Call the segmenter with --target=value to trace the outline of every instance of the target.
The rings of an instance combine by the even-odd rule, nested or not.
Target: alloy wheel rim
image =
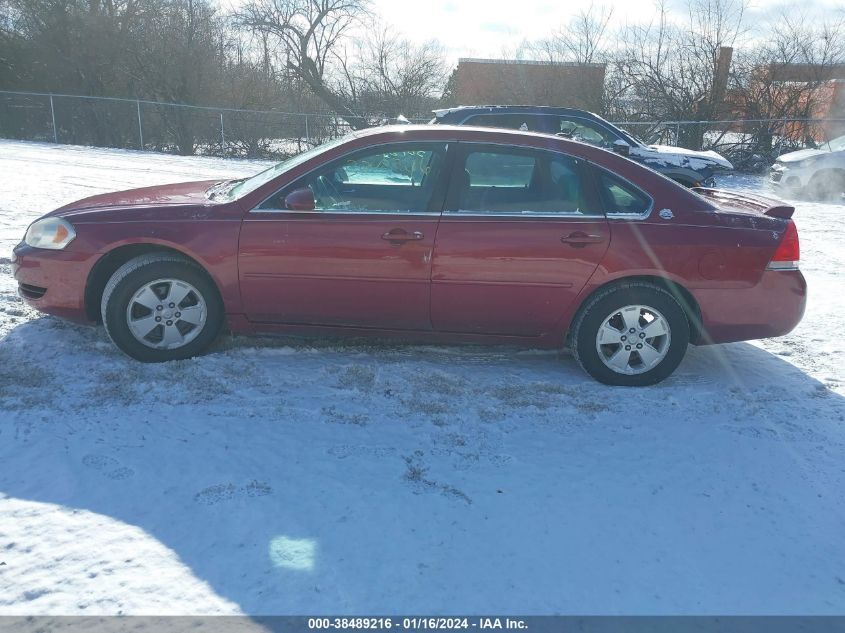
[[[207,306],[202,294],[192,285],[182,280],[169,278],[154,280],[139,288],[129,301],[126,312],[127,325],[134,338],[145,346],[155,349],[178,349],[192,342],[202,331],[207,319]]]
[[[606,366],[616,373],[627,375],[636,375],[645,373],[658,366],[668,354],[671,341],[671,329],[667,320],[661,313],[652,307],[641,305],[629,305],[613,311],[603,320],[596,336],[596,347],[599,357]]]

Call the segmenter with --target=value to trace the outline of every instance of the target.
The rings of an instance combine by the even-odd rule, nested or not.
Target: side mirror
[[[629,156],[630,152],[630,145],[625,141],[621,139],[618,139],[613,142],[613,151],[623,156]]]
[[[301,188],[293,191],[286,196],[284,201],[286,209],[297,211],[311,211],[315,210],[316,204],[315,198],[313,192],[308,188]]]

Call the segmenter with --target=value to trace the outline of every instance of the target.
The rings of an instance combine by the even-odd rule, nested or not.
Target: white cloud
[[[605,1],[599,0],[570,0],[564,2],[545,0],[432,0],[426,3],[413,5],[412,10],[406,2],[394,0],[373,0],[373,9],[383,20],[414,41],[437,39],[443,44],[452,63],[460,57],[496,57],[512,54],[523,41],[542,38],[564,25],[575,15],[593,5],[611,7],[613,11],[612,26],[646,22],[656,15],[656,4],[654,0]],[[795,9],[795,3],[778,0],[751,0],[748,12],[749,25],[763,28],[784,9]],[[801,3],[800,10],[810,16],[844,11],[842,0],[808,0]],[[671,0],[669,9],[681,19],[685,17],[686,0]]]

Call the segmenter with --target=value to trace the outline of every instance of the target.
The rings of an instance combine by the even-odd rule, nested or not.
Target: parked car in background
[[[715,185],[714,174],[720,171],[734,169],[729,161],[714,151],[696,151],[668,145],[648,145],[621,129],[593,113],[578,109],[538,106],[461,106],[453,108],[434,110],[435,118],[430,122],[437,124],[466,125],[514,129],[552,134],[587,143],[619,153],[645,165],[688,187]]]
[[[149,362],[184,359],[206,351],[224,326],[234,333],[370,334],[428,341],[504,343],[556,349],[568,345],[581,366],[597,380],[614,385],[648,385],[668,377],[681,361],[688,346],[776,336],[789,332],[802,318],[807,286],[798,268],[799,246],[791,208],[776,202],[708,189],[697,194],[632,161],[594,146],[544,134],[470,127],[407,125],[367,129],[317,147],[246,179],[169,185],[95,196],[67,205],[35,221],[13,253],[12,266],[22,298],[38,310],[83,322],[102,321],[111,340],[130,357]]]
[[[815,199],[840,201],[845,203],[845,134],[813,149],[805,149],[781,155],[772,166],[770,172],[770,182],[777,188],[782,189],[794,194],[805,194]]]

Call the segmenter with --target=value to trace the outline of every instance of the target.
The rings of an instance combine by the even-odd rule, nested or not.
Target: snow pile
[[[792,335],[776,340],[692,349],[674,377],[660,385],[635,391],[592,383],[565,354],[482,347],[417,347],[359,342],[225,339],[203,359],[152,366],[135,363],[115,350],[101,331],[37,315],[17,300],[7,259],[0,259],[0,614],[229,613],[697,613],[841,613],[845,602],[845,469],[845,344],[843,340],[845,238],[840,207],[800,203],[796,216],[811,293],[806,319]],[[0,257],[5,258],[31,219],[68,201],[103,191],[179,180],[242,175],[259,170],[260,164],[0,141]],[[760,180],[733,177],[720,185],[758,189]]]

